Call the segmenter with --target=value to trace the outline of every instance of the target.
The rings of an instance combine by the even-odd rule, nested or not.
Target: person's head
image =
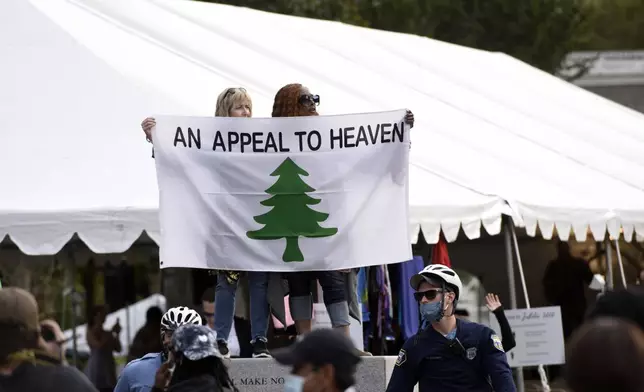
[[[174,332],[180,327],[186,325],[202,325],[203,321],[199,313],[194,310],[187,307],[175,307],[170,309],[162,316],[161,323],[160,332],[163,349],[163,354],[166,359],[170,348]]]
[[[632,324],[622,320],[607,318],[600,318],[589,322],[583,325],[574,333],[567,347],[567,356],[565,368],[565,374],[568,385],[575,392],[593,392],[597,391],[626,392],[644,391],[644,332]]]
[[[274,99],[272,117],[286,117],[309,116],[317,116],[317,106],[320,102],[320,97],[311,93],[309,89],[299,84],[288,84],[281,88],[277,93]]]
[[[7,365],[15,360],[19,360],[20,353],[27,351],[33,351],[39,347],[40,336],[39,311],[37,303],[32,294],[25,290],[13,287],[9,287],[0,289],[0,337],[0,365]]]
[[[203,294],[201,299],[202,305],[202,313],[205,319],[207,324],[210,328],[214,328],[214,317],[215,307],[214,303],[215,293],[215,288],[211,287],[206,289]]]
[[[56,358],[63,359],[63,346],[67,339],[65,337],[58,323],[50,318],[40,323],[41,335],[44,342],[44,346],[43,349],[50,355]]]
[[[439,264],[433,264],[426,267],[421,271],[410,279],[410,284],[413,290],[415,290],[414,297],[419,302],[421,314],[426,321],[431,322],[438,322],[444,317],[453,317],[462,288],[462,283],[458,275],[449,267]]]
[[[227,88],[218,96],[215,114],[216,117],[252,117],[252,101],[247,91],[243,88]]]
[[[288,390],[306,392],[315,390],[334,391],[344,391],[355,384],[355,375],[360,358],[355,347],[349,337],[340,332],[332,329],[317,329],[305,335],[302,340],[288,347],[273,351],[272,355],[278,363],[291,367],[291,373],[286,383],[290,389]]]
[[[87,322],[89,327],[92,328],[98,327],[102,327],[105,322],[107,314],[107,307],[104,305],[97,305],[92,308],[89,313]]]
[[[147,310],[146,315],[146,324],[151,325],[159,325],[161,321],[163,314],[162,310],[158,307],[156,306],[152,306]]]
[[[192,324],[188,324],[180,327],[174,332],[171,342],[171,347],[172,357],[176,366],[172,379],[171,384],[197,377],[205,375],[212,375],[218,387],[216,390],[220,390],[224,388],[233,388],[233,384],[226,367],[218,350],[215,333],[209,328],[205,326]]]
[[[637,325],[644,331],[644,287],[631,287],[627,289],[621,289],[614,291],[610,291],[599,297],[595,305],[588,315],[589,320],[606,317],[611,317],[625,320]]]
[[[570,247],[568,243],[564,241],[558,240],[557,243],[557,257],[560,259],[571,259],[572,257],[571,253],[570,252]]]

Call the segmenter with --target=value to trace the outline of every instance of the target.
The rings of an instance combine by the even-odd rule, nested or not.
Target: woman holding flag
[[[345,335],[350,336],[350,320],[349,299],[356,297],[356,285],[348,284],[348,274],[352,274],[351,269],[341,271],[317,271],[293,272],[285,274],[289,284],[291,314],[295,323],[298,335],[304,335],[312,330],[312,299],[311,286],[312,282],[317,280],[322,287],[324,300],[333,328],[341,330]],[[293,117],[318,116],[317,107],[320,103],[319,95],[312,94],[308,88],[296,83],[283,86],[276,94],[273,107],[272,117]],[[407,111],[405,121],[413,127],[414,117],[412,111]],[[361,353],[366,356],[370,353]]]
[[[248,271],[250,306],[250,318],[253,352],[252,356],[255,358],[270,357],[267,347],[267,336],[269,313],[269,308],[267,291],[269,276],[268,272]],[[232,327],[235,307],[235,296],[241,272],[233,271],[219,271],[215,293],[215,312],[214,329],[216,333],[218,349],[223,357],[231,357],[227,342]],[[249,93],[243,88],[227,88],[218,96],[215,114],[216,117],[252,117],[252,103]],[[156,124],[155,118],[146,118],[141,125],[148,141],[152,144],[153,136],[152,131]],[[279,306],[283,307],[283,303],[271,304],[275,308]]]

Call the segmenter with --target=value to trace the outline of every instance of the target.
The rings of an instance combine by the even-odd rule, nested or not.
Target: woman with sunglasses
[[[253,351],[252,356],[255,358],[270,357],[267,347],[267,336],[269,313],[269,309],[267,291],[269,276],[267,272],[248,271],[247,275],[249,284],[250,310],[251,343]],[[226,358],[231,357],[227,342],[232,327],[235,308],[235,298],[241,272],[234,271],[220,271],[217,275],[217,283],[215,291],[214,331],[216,332],[218,349],[222,356]],[[215,114],[216,117],[252,117],[252,102],[250,96],[244,88],[228,88],[218,96]],[[146,118],[141,125],[148,141],[153,142],[153,129],[156,123],[154,118]],[[283,307],[283,303],[274,305]]]
[[[419,303],[419,308],[423,321],[420,331],[405,342],[400,352],[387,388],[386,392],[412,392],[416,384],[419,384],[419,392],[440,391],[480,391],[515,392],[516,388],[511,371],[500,339],[493,330],[481,324],[460,320],[455,317],[455,310],[463,287],[460,278],[452,269],[440,264],[431,264],[410,279],[410,285],[415,292],[414,297]]]
[[[291,315],[295,323],[298,335],[304,334],[312,330],[312,297],[311,288],[312,282],[317,280],[322,287],[324,300],[333,328],[341,330],[350,337],[350,303],[352,299],[356,298],[356,284],[348,284],[348,279],[352,278],[355,283],[355,272],[350,270],[341,271],[313,271],[285,273],[289,286],[289,298]],[[275,96],[272,117],[318,116],[317,107],[321,101],[319,95],[312,94],[308,88],[300,84],[288,84],[281,88]],[[414,118],[412,112],[408,111],[405,119],[407,123],[413,126]],[[359,309],[351,314],[360,315]],[[371,355],[366,352],[362,355]]]

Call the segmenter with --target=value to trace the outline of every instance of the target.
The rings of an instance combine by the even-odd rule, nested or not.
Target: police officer
[[[463,320],[457,320],[454,314],[462,287],[461,280],[453,270],[443,265],[434,264],[427,267],[411,278],[410,283],[415,291],[414,295],[420,306],[420,311],[423,321],[419,332],[406,341],[400,352],[387,388],[387,392],[412,392],[416,384],[419,383],[419,392],[465,391],[470,392],[516,392],[516,387],[499,337],[489,328],[483,325]]]

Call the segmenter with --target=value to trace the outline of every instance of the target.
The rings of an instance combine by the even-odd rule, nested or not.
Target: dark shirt
[[[144,356],[149,353],[156,353],[161,352],[163,348],[159,335],[160,328],[159,324],[146,324],[137,332],[133,340],[132,346],[130,348],[127,359],[128,363],[136,359],[142,358]]]
[[[581,316],[585,314],[587,304],[586,303],[585,289],[592,281],[593,275],[586,261],[579,258],[569,257],[554,259],[547,265],[543,280],[544,289],[544,293],[549,304],[561,307],[562,313],[567,312]]]
[[[70,392],[98,392],[91,383],[76,367],[56,365],[51,359],[43,360],[37,358],[36,363],[31,363],[25,362],[19,366],[8,376],[0,375],[0,392],[24,392],[28,391],[47,392],[57,392],[61,391]]]
[[[203,375],[192,378],[172,384],[168,387],[167,392],[226,392],[231,391],[227,388],[223,388],[219,385],[214,377],[210,375]]]
[[[419,392],[491,392],[517,392],[511,370],[507,362],[506,355],[501,346],[500,338],[489,328],[483,325],[462,320],[457,320],[456,339],[450,340],[432,328],[425,329],[406,341],[400,352],[387,388],[387,392],[412,392],[415,385],[419,383]]]

